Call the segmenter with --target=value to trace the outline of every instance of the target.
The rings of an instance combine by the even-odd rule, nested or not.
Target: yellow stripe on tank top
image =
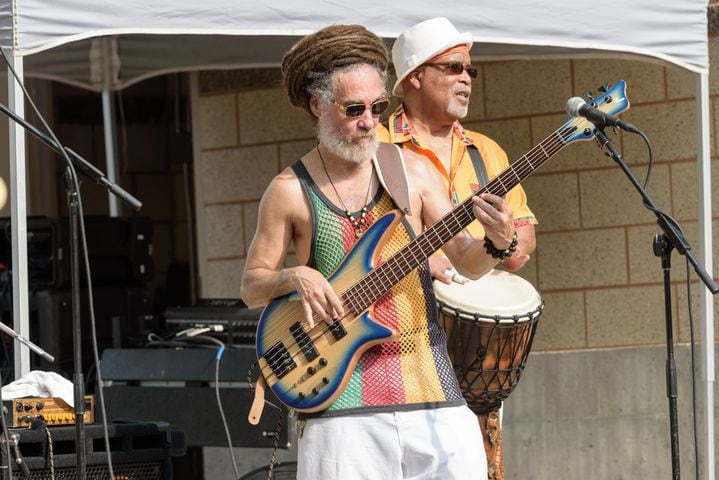
[[[423,297],[419,295],[413,298],[409,294],[399,292],[422,292],[422,286],[419,279],[419,274],[415,271],[401,281],[395,289],[396,294],[394,298],[398,311],[405,312],[400,321],[400,331],[404,332],[400,338],[400,342],[402,353],[401,359],[403,382],[405,387],[406,403],[442,401],[446,399],[438,377],[433,354],[430,347],[429,334],[427,328],[427,315],[425,302]],[[414,350],[417,355],[406,355]]]

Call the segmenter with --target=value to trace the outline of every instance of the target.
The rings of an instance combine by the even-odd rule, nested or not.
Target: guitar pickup
[[[311,361],[318,357],[319,354],[309,334],[304,330],[299,322],[298,322],[290,326],[290,331],[298,344],[307,361]]]
[[[278,379],[283,378],[288,373],[296,367],[296,364],[289,352],[281,342],[277,342],[267,351],[263,357]]]
[[[335,340],[339,340],[347,335],[347,332],[339,319],[334,321],[329,325],[329,329],[333,336]]]

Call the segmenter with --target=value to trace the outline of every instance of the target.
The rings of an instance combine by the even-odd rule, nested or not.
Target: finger
[[[501,213],[497,210],[493,204],[481,197],[475,196],[473,199],[473,211],[476,217],[481,221],[498,221],[501,217]]]
[[[329,306],[329,313],[331,313],[334,319],[343,318],[345,314],[344,311],[343,305],[342,303],[333,290],[331,290],[331,294],[328,295],[327,298]]]
[[[451,284],[452,280],[452,276],[455,272],[454,269],[449,269],[441,271],[435,272],[435,278],[443,283],[447,284]]]
[[[490,204],[496,209],[500,210],[506,205],[502,197],[492,194],[488,193],[484,193],[479,195],[481,199]]]
[[[464,284],[468,282],[470,280],[458,273],[454,273],[451,278],[453,282],[460,284]]]
[[[305,320],[307,324],[309,329],[310,329],[314,328],[315,324],[313,317],[313,311],[311,307],[308,302],[304,301],[302,301],[302,305],[304,312]]]
[[[330,309],[329,305],[324,304],[315,299],[312,303],[312,309],[317,316],[324,321],[329,323],[331,320],[331,316],[329,311]]]

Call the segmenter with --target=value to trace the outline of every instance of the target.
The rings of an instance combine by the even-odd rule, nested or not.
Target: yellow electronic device
[[[12,412],[12,416],[11,427],[29,427],[34,420],[39,419],[43,420],[48,426],[65,425],[73,425],[75,422],[75,415],[74,408],[69,406],[65,401],[58,397],[41,398],[39,397],[27,397],[5,402]],[[90,424],[94,423],[94,395],[85,395],[84,414],[84,424]]]

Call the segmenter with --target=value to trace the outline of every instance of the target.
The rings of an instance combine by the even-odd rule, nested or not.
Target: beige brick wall
[[[652,254],[651,236],[659,232],[654,215],[643,207],[641,199],[617,165],[592,142],[575,142],[524,182],[531,206],[541,223],[537,226],[538,250],[521,274],[537,286],[547,304],[533,348],[534,352],[641,345],[661,345],[664,341],[663,287],[660,260]],[[465,124],[496,139],[506,149],[511,159],[516,159],[565,122],[565,100],[606,83],[625,78],[631,107],[622,117],[640,127],[651,139],[654,149],[654,164],[649,190],[655,202],[680,221],[697,252],[696,128],[693,74],[672,66],[623,60],[596,59],[498,62],[481,64],[481,74],[474,84],[472,107]],[[201,294],[211,297],[239,297],[239,276],[255,227],[259,199],[270,178],[314,145],[314,133],[305,113],[291,107],[275,78],[269,82],[233,82],[225,89],[215,81],[198,82],[196,139],[200,152],[195,168],[204,193],[196,199],[204,216],[201,261],[206,264]],[[689,340],[684,261],[675,251],[673,255],[672,295],[676,340]],[[621,133],[612,138],[642,182],[648,165],[647,150],[639,137]],[[719,194],[713,200],[715,259],[719,258]],[[712,142],[713,185],[719,185],[716,134]],[[713,74],[719,61],[719,42],[709,39]],[[692,301],[695,317],[699,318],[698,283],[692,274]],[[719,102],[719,77],[711,77],[712,106]]]

